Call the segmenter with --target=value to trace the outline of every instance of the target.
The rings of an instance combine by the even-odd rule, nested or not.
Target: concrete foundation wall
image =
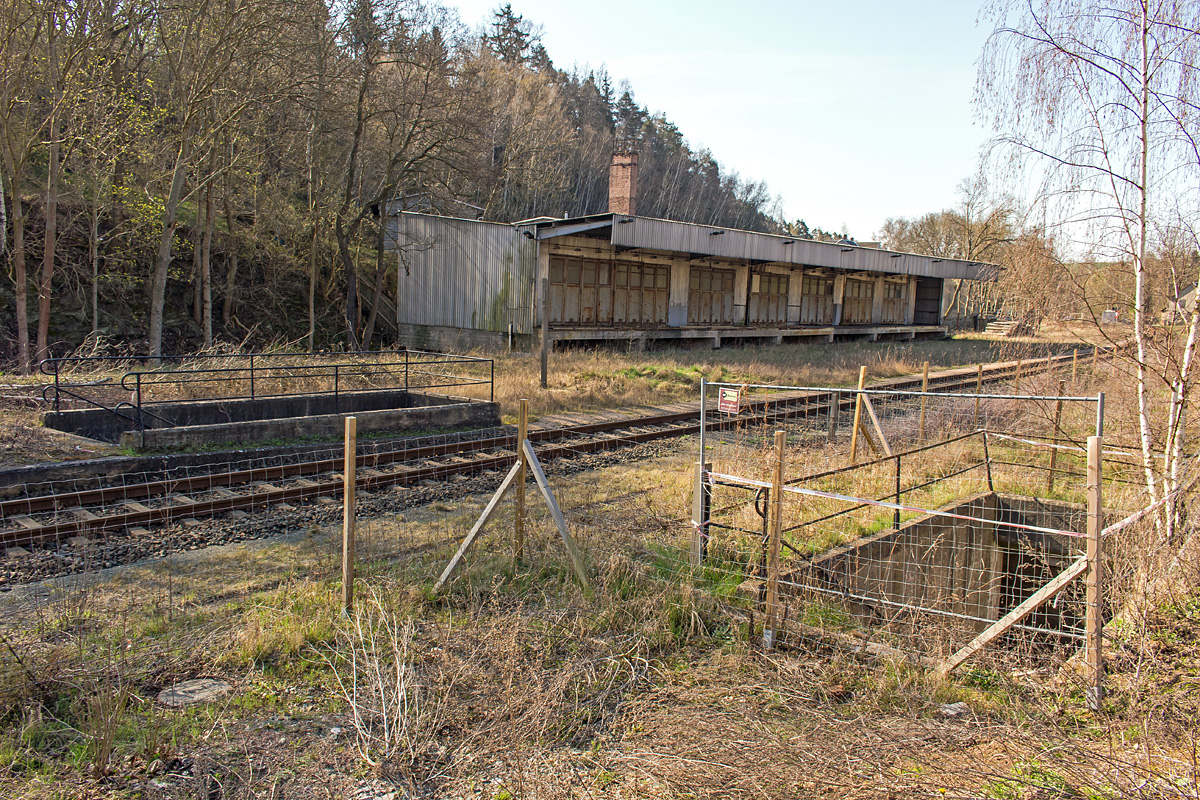
[[[822,587],[868,598],[881,597],[895,603],[939,609],[990,620],[998,619],[1003,581],[1003,554],[997,540],[994,522],[982,524],[944,517],[925,516],[911,521],[897,529],[892,529],[847,543],[812,560],[812,580]],[[946,511],[993,520],[999,515],[999,499],[990,493],[967,499]],[[895,606],[859,601],[855,603],[882,619],[894,617],[900,610]]]
[[[331,394],[309,394],[274,397],[149,404],[144,406],[143,421],[146,428],[189,426],[366,411],[446,404],[454,401],[405,391],[401,388],[377,391]],[[46,427],[105,441],[116,441],[123,433],[138,428],[136,408],[121,408],[122,418],[105,409],[84,409],[45,413],[42,420]]]
[[[983,620],[997,620],[1075,558],[1082,540],[1071,536],[1035,533],[1005,526],[1005,522],[1079,531],[1087,511],[1078,505],[986,492],[941,509],[949,513],[988,520],[984,523],[932,515],[918,518],[892,529],[858,539],[818,555],[792,578],[793,582],[843,594],[853,609],[880,622],[904,612],[898,604],[942,610]],[[872,597],[886,599],[888,604],[871,602]],[[982,629],[987,623],[977,622],[976,627]]]
[[[454,426],[455,422],[440,423],[441,409],[465,403],[458,399],[390,389],[370,392],[295,395],[283,397],[155,404],[145,407],[144,420],[147,431],[165,443],[146,447],[170,446],[171,435],[161,432],[185,429],[235,430],[240,433],[222,438],[202,438],[196,441],[217,442],[258,441],[297,436],[332,435],[337,433],[285,433],[289,423],[297,430],[304,426],[294,420],[316,419],[372,412],[424,412],[394,415],[396,430]],[[124,435],[137,431],[136,409],[120,409],[127,417],[119,417],[105,409],[83,409],[48,413],[43,416],[44,426],[100,440],[128,442]],[[276,431],[267,435],[252,434],[255,425]],[[405,421],[409,417],[426,420],[413,426]],[[498,425],[498,412],[483,415],[483,419],[494,419]]]

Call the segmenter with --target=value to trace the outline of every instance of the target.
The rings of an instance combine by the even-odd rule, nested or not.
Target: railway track
[[[331,457],[205,474],[158,478],[138,483],[111,485],[76,491],[14,497],[0,501],[0,548],[29,547],[84,537],[102,537],[121,530],[143,533],[148,526],[198,519],[236,511],[248,512],[299,504],[343,494],[342,459]],[[516,436],[508,432],[481,438],[358,454],[356,488],[359,492],[448,480],[455,477],[506,471],[516,458]],[[529,432],[541,461],[699,433],[699,409],[693,408],[677,412]],[[770,398],[770,414],[776,419],[827,413],[832,397],[827,392],[791,394]],[[996,363],[983,367],[985,384],[1011,380],[1018,372],[1054,369],[1070,363],[1070,354],[1025,361]],[[943,371],[929,376],[930,390],[974,391],[978,374],[974,368]],[[728,429],[763,411],[763,400],[747,403],[743,414],[710,419],[707,430]],[[920,389],[921,379],[907,377],[876,382],[870,388]],[[852,397],[843,394],[839,409],[850,408]]]

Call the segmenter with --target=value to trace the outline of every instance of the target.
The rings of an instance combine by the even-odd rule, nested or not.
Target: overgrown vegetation
[[[0,785],[13,796],[47,796],[53,783],[70,794],[246,797],[394,789],[501,797],[621,794],[626,796],[891,795],[1166,797],[1197,795],[1190,755],[1197,734],[1190,690],[1198,601],[1189,589],[1114,628],[1106,711],[1094,716],[1070,677],[1007,670],[987,660],[945,682],[908,661],[857,655],[821,639],[792,638],[781,652],[761,652],[755,601],[738,590],[754,552],[715,545],[704,571],[686,567],[693,440],[655,460],[557,475],[553,481],[591,566],[594,594],[580,592],[545,511],[533,504],[524,562],[511,562],[511,498],[443,597],[431,594],[432,582],[487,498],[450,498],[394,515],[360,519],[358,603],[348,619],[339,615],[339,529],[300,529],[292,539],[228,547],[9,593],[2,598],[4,715],[0,749]],[[200,675],[227,679],[234,692],[213,704],[165,710],[152,699],[159,688]],[[837,604],[814,604],[798,622],[843,635],[858,628]],[[812,447],[789,452],[798,472],[844,460],[846,442],[829,451],[817,430]],[[861,469],[834,488],[861,493],[890,475]],[[640,379],[675,379],[676,367],[628,367]],[[1137,404],[1108,384],[1116,419]],[[944,464],[914,466],[913,481],[936,476]],[[946,718],[943,704],[965,702],[966,717]]]

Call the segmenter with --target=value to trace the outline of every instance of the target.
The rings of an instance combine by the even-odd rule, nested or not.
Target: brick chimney
[[[638,152],[629,147],[619,145],[613,154],[610,169],[609,202],[608,212],[633,216],[636,212],[636,196],[638,164]]]

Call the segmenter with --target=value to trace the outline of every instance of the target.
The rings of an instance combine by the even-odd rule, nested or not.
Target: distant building
[[[1186,323],[1189,319],[1196,306],[1198,288],[1196,284],[1191,284],[1180,292],[1178,297],[1171,300],[1166,309],[1162,313],[1161,318],[1163,325],[1177,325]]]
[[[575,218],[541,218],[509,224],[435,216],[392,209],[390,238],[399,255],[396,319],[401,341],[420,348],[441,349],[500,344],[510,336],[523,347],[537,341],[545,318],[549,343],[625,341],[630,343],[704,341],[716,348],[727,342],[779,342],[802,339],[943,337],[948,333],[940,316],[944,280],[995,280],[996,270],[992,265],[882,250],[846,242],[834,243],[636,216],[637,153],[615,153],[610,181],[610,212]]]

